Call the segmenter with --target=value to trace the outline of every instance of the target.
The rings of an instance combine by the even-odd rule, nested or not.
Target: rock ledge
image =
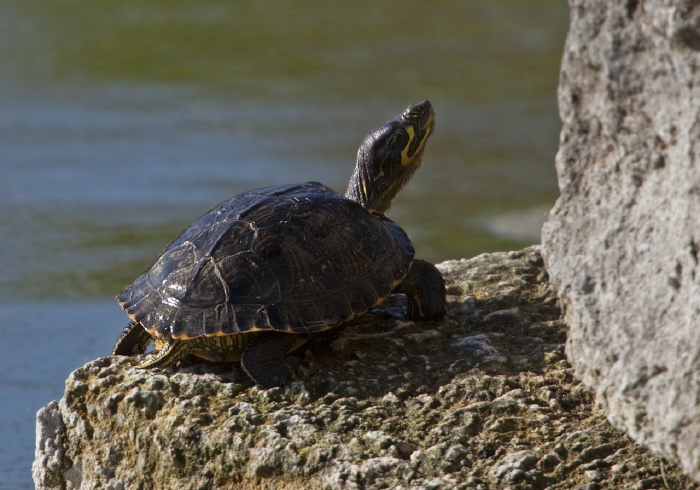
[[[672,488],[689,488],[689,482],[669,465],[662,475],[662,462],[611,427],[593,405],[591,394],[574,379],[563,349],[567,331],[537,246],[518,252],[486,254],[469,260],[449,261],[439,265],[448,283],[449,318],[439,323],[402,322],[403,306],[399,299],[357,323],[318,337],[302,354],[301,364],[289,385],[265,391],[254,387],[236,365],[204,363],[157,371],[135,370],[136,359],[107,357],[90,362],[69,375],[64,398],[41,409],[37,415],[37,447],[33,473],[37,489],[103,489],[161,488],[194,489],[237,488],[409,488],[538,489],[665,488],[665,479]]]

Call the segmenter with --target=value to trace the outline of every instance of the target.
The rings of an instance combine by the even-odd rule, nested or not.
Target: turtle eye
[[[405,113],[404,112],[404,117],[409,120],[414,121],[419,119],[421,115],[421,112],[416,110],[410,110]]]

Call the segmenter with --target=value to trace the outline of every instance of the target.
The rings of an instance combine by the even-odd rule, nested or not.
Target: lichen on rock
[[[288,385],[264,391],[254,386],[237,365],[194,362],[162,370],[136,370],[137,358],[111,357],[99,358],[74,371],[68,378],[64,398],[41,409],[37,417],[37,452],[33,472],[37,489],[97,489],[338,488],[462,488],[565,489],[587,484],[589,488],[664,488],[659,460],[611,427],[593,405],[591,394],[575,380],[562,350],[567,331],[537,246],[518,252],[486,254],[472,259],[440,263],[448,288],[449,314],[446,321],[429,323],[405,321],[402,297],[392,297],[389,303],[356,322],[315,337],[300,355],[301,361]],[[665,475],[676,488],[686,488],[687,481],[668,466]]]

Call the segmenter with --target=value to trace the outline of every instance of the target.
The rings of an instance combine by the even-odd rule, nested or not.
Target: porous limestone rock
[[[440,264],[448,286],[449,316],[444,322],[424,323],[404,321],[405,309],[400,297],[359,321],[317,337],[300,355],[301,361],[288,385],[268,390],[257,389],[236,364],[199,363],[158,370],[135,370],[137,358],[105,357],[89,363],[69,375],[64,397],[40,410],[37,417],[37,448],[33,474],[37,489],[226,489],[230,488],[425,489],[487,489],[664,488],[664,477],[673,488],[686,488],[689,482],[671,466],[663,473],[662,461],[610,426],[593,406],[591,394],[575,380],[563,352],[566,330],[537,246],[519,252],[488,254],[471,259]]]
[[[567,351],[576,373],[595,393],[612,423],[662,455],[681,464],[684,470],[700,482],[700,143],[700,4],[695,0],[571,0],[571,24],[564,52],[558,100],[563,126],[556,163],[561,194],[543,230],[543,256],[562,303],[570,330]]]

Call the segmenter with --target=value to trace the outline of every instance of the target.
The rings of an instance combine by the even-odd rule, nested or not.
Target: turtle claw
[[[408,301],[407,316],[409,320],[432,321],[440,321],[446,316],[445,287],[442,275],[434,265],[428,262],[416,259],[412,264],[408,275],[395,291],[406,295]]]

